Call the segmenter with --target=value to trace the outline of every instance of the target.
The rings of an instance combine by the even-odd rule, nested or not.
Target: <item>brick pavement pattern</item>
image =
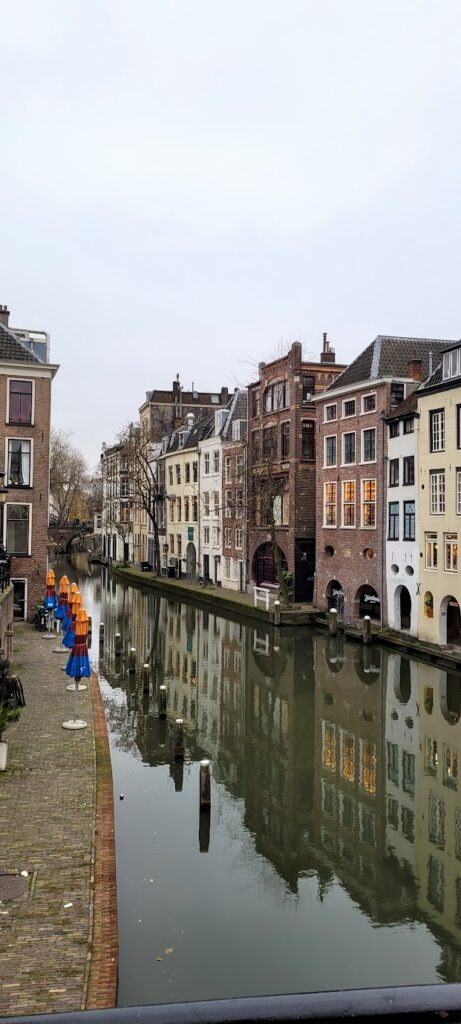
[[[88,729],[76,732],[64,731],[61,723],[72,716],[74,696],[65,689],[69,679],[60,669],[67,657],[51,652],[56,644],[24,623],[15,630],[13,662],[23,683],[27,705],[18,722],[8,729],[8,768],[0,776],[0,873],[27,870],[29,886],[24,896],[0,903],[0,1015],[10,1015],[85,1009],[89,992],[92,1006],[114,1006],[116,1001],[117,945],[113,803],[110,759],[99,687],[95,679],[79,698],[79,716],[87,720]],[[96,786],[96,764],[103,780]]]

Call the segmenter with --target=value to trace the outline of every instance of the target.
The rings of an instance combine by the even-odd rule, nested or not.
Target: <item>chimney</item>
[[[302,362],[302,344],[298,341],[292,342],[291,351],[291,365],[292,369],[300,369]]]
[[[327,338],[327,332],[323,332],[323,346],[320,358],[320,363],[335,363],[335,350],[331,347],[329,342]]]
[[[180,396],[180,391],[181,391],[179,379],[179,374],[176,375],[176,379],[172,384],[172,388],[173,398],[174,400],[178,400]]]
[[[422,373],[422,360],[414,358],[409,360],[407,366],[408,376],[415,381],[421,381]]]
[[[8,324],[10,313],[6,305],[0,305],[0,323],[4,326],[8,327]]]
[[[221,390],[220,396],[220,400],[222,405],[226,405],[229,399],[228,387],[222,387]]]
[[[429,378],[432,374],[433,370],[433,354],[431,350],[428,355],[428,374]]]

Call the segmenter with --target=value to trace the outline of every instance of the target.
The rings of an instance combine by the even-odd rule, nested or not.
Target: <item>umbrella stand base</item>
[[[47,633],[42,636],[42,639],[49,640],[55,640],[56,638],[56,634],[54,633]]]
[[[76,686],[74,682],[66,687],[66,690],[75,692],[77,688],[78,692],[82,692],[87,690],[87,686],[85,684],[81,684],[79,683],[76,688]]]
[[[68,654],[69,652],[67,648],[63,645],[59,647],[57,647],[52,649],[52,653],[61,654]]]
[[[62,727],[67,730],[79,730],[87,728],[87,723],[83,720],[75,719],[71,719],[73,720],[68,720],[62,723]]]

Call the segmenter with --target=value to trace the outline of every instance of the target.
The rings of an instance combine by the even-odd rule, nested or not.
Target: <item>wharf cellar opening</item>
[[[354,601],[357,618],[362,619],[366,616],[375,621],[379,621],[381,614],[381,606],[380,599],[374,588],[367,584],[360,587],[357,592]]]
[[[266,584],[274,585],[278,584],[273,546],[271,542],[266,542],[258,547],[255,552],[253,559],[253,574],[257,587]],[[285,573],[288,569],[286,556],[280,547],[277,547],[281,570]]]

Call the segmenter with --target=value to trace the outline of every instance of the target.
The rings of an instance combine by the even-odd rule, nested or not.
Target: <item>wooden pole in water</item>
[[[371,621],[370,616],[365,615],[363,621],[363,644],[371,644]]]
[[[183,719],[175,719],[174,738],[174,756],[175,760],[184,760],[184,738]]]
[[[99,628],[99,640],[100,646],[102,646],[104,642],[104,624],[105,623],[101,622]]]
[[[332,637],[337,635],[337,624],[338,620],[337,615],[337,608],[331,608],[328,614],[328,619],[329,633]]]
[[[200,811],[205,810],[209,811],[211,806],[211,785],[210,764],[209,760],[203,760],[200,762],[199,785]]]
[[[280,623],[280,602],[277,598],[274,603],[274,625],[279,627]]]
[[[167,715],[167,689],[165,685],[160,685],[159,690],[159,719],[166,719]]]
[[[136,648],[131,647],[129,653],[129,673],[134,674],[136,670]]]
[[[142,671],[142,675],[143,687],[144,692],[149,691],[150,676],[149,665],[148,663],[144,663]]]
[[[115,654],[116,656],[120,656],[122,652],[122,638],[120,633],[116,633],[115,636]]]

